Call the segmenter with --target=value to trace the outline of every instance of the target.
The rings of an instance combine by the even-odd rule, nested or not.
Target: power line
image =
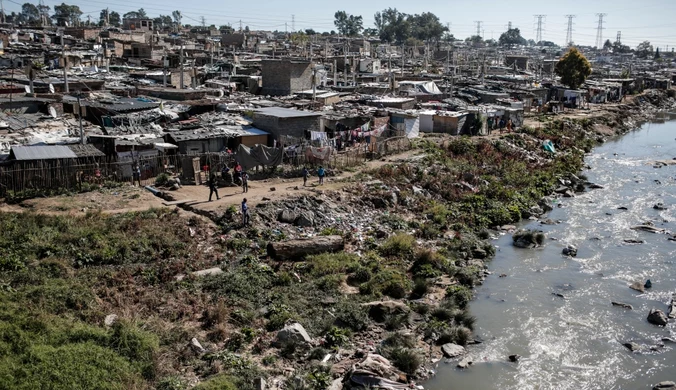
[[[602,32],[603,28],[603,18],[608,14],[604,13],[597,13],[596,15],[599,19],[598,23],[596,39],[596,45],[597,49],[599,49],[603,47],[603,36]]]
[[[577,17],[575,16],[577,15],[566,15],[566,18],[568,18],[567,32],[566,39],[566,43],[571,46],[573,45],[573,40],[572,36],[573,28],[573,18]]]

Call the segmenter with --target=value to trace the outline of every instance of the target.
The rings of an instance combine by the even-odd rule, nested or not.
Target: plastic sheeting
[[[273,148],[262,145],[256,145],[251,148],[240,144],[236,153],[236,158],[244,170],[248,170],[260,165],[261,166],[277,166],[281,164],[283,159],[283,150],[279,148]]]
[[[332,153],[333,148],[329,147],[323,147],[319,148],[313,147],[307,147],[305,151],[307,157],[313,159],[324,161],[328,160]]]
[[[414,118],[416,119],[405,119],[405,127],[406,127],[405,131],[406,137],[410,139],[413,138],[417,138],[419,135],[420,119],[418,118]]]

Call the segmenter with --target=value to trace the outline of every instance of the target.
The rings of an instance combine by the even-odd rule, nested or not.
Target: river
[[[676,232],[676,166],[655,169],[650,162],[657,160],[670,160],[676,157],[676,121],[649,124],[599,146],[585,160],[592,169],[582,172],[593,182],[603,185],[605,189],[591,190],[574,198],[560,200],[548,217],[562,223],[548,227],[535,222],[523,223],[524,227],[539,229],[547,233],[546,247],[534,250],[517,249],[511,245],[511,235],[504,235],[495,241],[498,251],[488,268],[492,273],[476,291],[476,298],[469,307],[477,321],[475,333],[484,343],[467,347],[474,364],[467,370],[456,369],[454,363],[439,362],[436,376],[423,385],[429,390],[497,389],[649,389],[657,382],[676,379],[676,345],[668,343],[656,351],[649,350],[665,337],[676,339],[676,323],[663,328],[648,323],[646,317],[653,307],[667,312],[672,293],[676,292],[676,242],[668,241],[666,235],[632,231],[631,226],[651,221],[658,227]],[[642,294],[628,288],[631,282],[652,280],[653,287]],[[560,253],[566,244],[575,244],[579,249],[577,258],[566,258]],[[631,340],[643,346],[643,352],[631,352],[621,344]],[[612,306],[611,300],[633,305],[633,311]],[[508,356],[514,354],[523,356],[518,363],[509,363]],[[625,239],[645,240],[641,245],[624,244]],[[665,203],[667,211],[654,210],[653,205],[659,202]],[[628,207],[627,211],[617,210],[621,206]],[[563,294],[565,299],[552,294]]]

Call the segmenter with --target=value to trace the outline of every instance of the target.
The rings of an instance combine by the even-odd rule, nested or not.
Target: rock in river
[[[668,323],[668,319],[666,315],[663,311],[658,309],[656,310],[652,309],[654,310],[651,310],[647,318],[648,322],[649,322],[655,325],[662,326],[666,326]]]
[[[444,355],[445,356],[449,358],[454,358],[465,354],[466,352],[465,348],[459,345],[451,343],[447,343],[442,346],[441,349]]]
[[[568,245],[567,247],[563,249],[562,253],[566,256],[575,257],[577,256],[577,252],[578,250],[576,246],[572,245]]]
[[[614,301],[610,303],[614,306],[621,307],[629,310],[633,310],[633,307],[629,304],[618,302],[614,302]]]
[[[622,344],[631,351],[634,352],[640,350],[640,345],[634,342],[630,342]]]
[[[639,292],[644,293],[645,291],[644,284],[640,282],[635,282],[629,286],[630,288]]]
[[[653,390],[667,390],[676,389],[676,382],[670,381],[664,381],[659,383],[653,387]]]
[[[463,369],[465,369],[474,363],[468,358],[465,358],[457,364],[457,367]]]

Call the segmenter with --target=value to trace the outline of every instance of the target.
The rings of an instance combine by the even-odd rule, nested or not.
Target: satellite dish
[[[48,110],[50,115],[55,119],[57,118],[57,113],[54,107],[52,106],[50,106]]]
[[[31,91],[30,92],[30,87],[27,85],[24,86],[25,90],[26,93],[30,93]]]
[[[49,86],[49,91],[52,95],[53,93],[54,95],[55,91],[53,84],[50,83]]]

